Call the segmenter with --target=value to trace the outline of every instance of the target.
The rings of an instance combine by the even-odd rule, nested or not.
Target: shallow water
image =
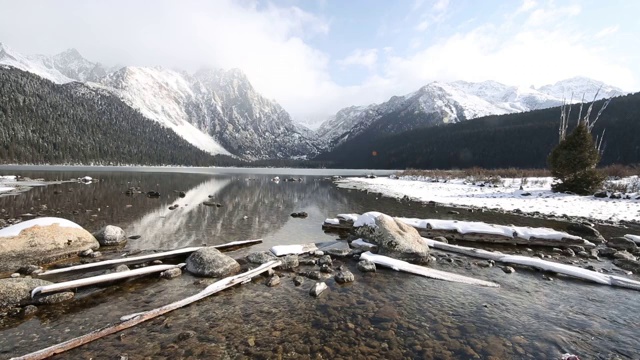
[[[333,262],[348,267],[356,275],[355,283],[340,285],[328,278],[329,290],[316,300],[307,294],[314,281],[307,279],[300,288],[293,285],[291,272],[280,272],[282,284],[269,289],[263,277],[200,302],[56,357],[62,359],[127,357],[131,358],[395,358],[455,359],[553,359],[568,351],[587,359],[640,358],[640,330],[639,293],[567,279],[543,280],[541,273],[524,269],[508,276],[499,267],[483,268],[471,265],[475,260],[461,257],[461,266],[438,261],[433,267],[499,283],[502,288],[494,289],[437,281],[382,269],[373,275],[357,272],[354,260],[340,259]],[[507,224],[563,228],[564,223],[487,212],[447,215],[446,209],[403,203],[368,193],[338,189],[323,177],[337,172],[292,170],[304,182],[270,182],[271,177],[288,175],[286,170],[208,169],[125,169],[114,173],[113,169],[29,170],[1,169],[0,175],[14,174],[51,180],[90,176],[102,180],[88,185],[72,183],[36,188],[20,195],[0,198],[4,219],[29,212],[68,218],[93,231],[108,223],[123,227],[129,235],[141,235],[140,240],[130,240],[125,250],[170,249],[203,244],[211,245],[262,237],[265,243],[228,254],[238,258],[250,251],[266,249],[276,244],[332,241],[337,236],[323,233],[320,225],[324,219],[345,212],[381,211],[392,215],[489,221]],[[20,355],[78,336],[116,321],[120,316],[156,307],[189,296],[205,287],[187,274],[176,280],[140,279],[101,290],[81,290],[74,301],[59,306],[41,307],[35,318],[13,322],[0,329],[0,358]],[[131,186],[140,186],[142,191],[157,190],[163,195],[158,199],[123,194]],[[293,211],[306,211],[310,216],[304,220],[289,217]],[[200,205],[209,198],[224,205],[219,208]],[[174,190],[184,190],[187,196],[180,198]],[[611,264],[594,262],[595,267],[607,267]],[[174,211],[167,208],[175,203],[181,206]]]

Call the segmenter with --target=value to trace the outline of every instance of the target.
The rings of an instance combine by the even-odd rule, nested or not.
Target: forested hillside
[[[522,113],[485,117],[454,124],[418,129],[393,135],[382,135],[373,128],[351,139],[329,152],[318,156],[314,160],[325,163],[328,167],[351,168],[382,168],[386,169],[421,168],[444,169],[473,167],[498,168],[512,167],[527,168],[545,168],[548,154],[558,142],[559,107]],[[606,144],[601,165],[640,163],[640,93],[613,99],[596,124],[593,134],[598,135],[606,128],[604,144]],[[377,121],[381,123],[406,122],[409,115],[392,113]],[[570,128],[575,126],[580,105],[574,105],[571,117]],[[600,109],[603,101],[597,101],[592,116]]]
[[[35,163],[64,164],[68,163],[99,164],[182,165],[200,166],[225,165],[237,162],[229,157],[214,157],[196,148],[170,130],[146,118],[114,96],[105,91],[91,88],[79,83],[57,85],[36,75],[9,67],[0,66],[0,163]]]

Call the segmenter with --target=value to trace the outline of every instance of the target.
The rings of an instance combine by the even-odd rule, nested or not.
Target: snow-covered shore
[[[502,183],[495,186],[480,186],[465,179],[452,179],[445,182],[435,182],[432,178],[408,176],[397,178],[348,178],[337,181],[337,186],[343,188],[363,190],[380,193],[387,197],[402,198],[406,196],[412,200],[421,201],[432,201],[448,205],[482,207],[512,211],[518,209],[525,213],[532,213],[536,212],[548,215],[563,215],[583,217],[592,219],[617,221],[624,220],[640,221],[640,193],[630,194],[630,199],[597,198],[593,196],[582,196],[559,193],[552,193],[551,188],[552,178],[528,178],[520,191],[521,179],[502,179]],[[638,176],[621,180],[621,182],[628,182],[639,181]]]

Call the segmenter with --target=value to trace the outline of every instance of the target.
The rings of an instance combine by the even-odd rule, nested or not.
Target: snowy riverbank
[[[552,178],[529,178],[520,191],[522,179],[503,179],[495,185],[474,183],[464,179],[453,179],[443,182],[424,177],[407,176],[399,178],[348,178],[337,181],[337,186],[342,188],[363,190],[380,193],[384,196],[399,198],[407,197],[416,201],[432,201],[448,205],[482,207],[512,211],[518,209],[525,213],[536,213],[551,215],[563,215],[583,217],[594,219],[618,221],[623,220],[640,220],[640,206],[639,193],[629,194],[630,199],[597,198],[593,196],[582,196],[551,192]],[[628,182],[640,181],[637,177],[622,179],[618,182]]]

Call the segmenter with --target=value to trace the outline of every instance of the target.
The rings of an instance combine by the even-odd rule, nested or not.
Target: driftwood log
[[[499,287],[498,284],[461,275],[434,269],[409,263],[407,262],[380,255],[374,254],[370,252],[364,252],[359,259],[368,260],[376,264],[391,268],[393,270],[406,272],[434,279],[460,283],[490,287]]]
[[[182,263],[177,265],[157,265],[131,270],[95,276],[41,286],[34,288],[31,293],[31,297],[33,298],[39,295],[47,294],[67,290],[110,282],[145,275],[162,272],[170,269],[183,267],[186,264]]]
[[[214,283],[198,293],[182,300],[151,310],[122,317],[120,322],[116,324],[112,324],[79,337],[64,342],[14,359],[34,360],[39,359],[44,359],[80,346],[101,338],[108,335],[113,334],[185,306],[228,288],[233,286],[251,281],[252,278],[268,270],[281,265],[281,262],[275,260],[264,264],[259,267],[237,275],[225,278]]]
[[[65,273],[71,273],[81,271],[93,271],[108,268],[119,265],[131,265],[180,256],[184,256],[196,251],[203,247],[190,247],[186,248],[151,254],[133,257],[119,259],[115,259],[97,262],[85,264],[50,270],[42,273],[39,275],[40,277]],[[262,242],[262,239],[257,239],[253,240],[248,240],[238,241],[212,246],[219,250],[225,250],[231,248],[257,244]]]

